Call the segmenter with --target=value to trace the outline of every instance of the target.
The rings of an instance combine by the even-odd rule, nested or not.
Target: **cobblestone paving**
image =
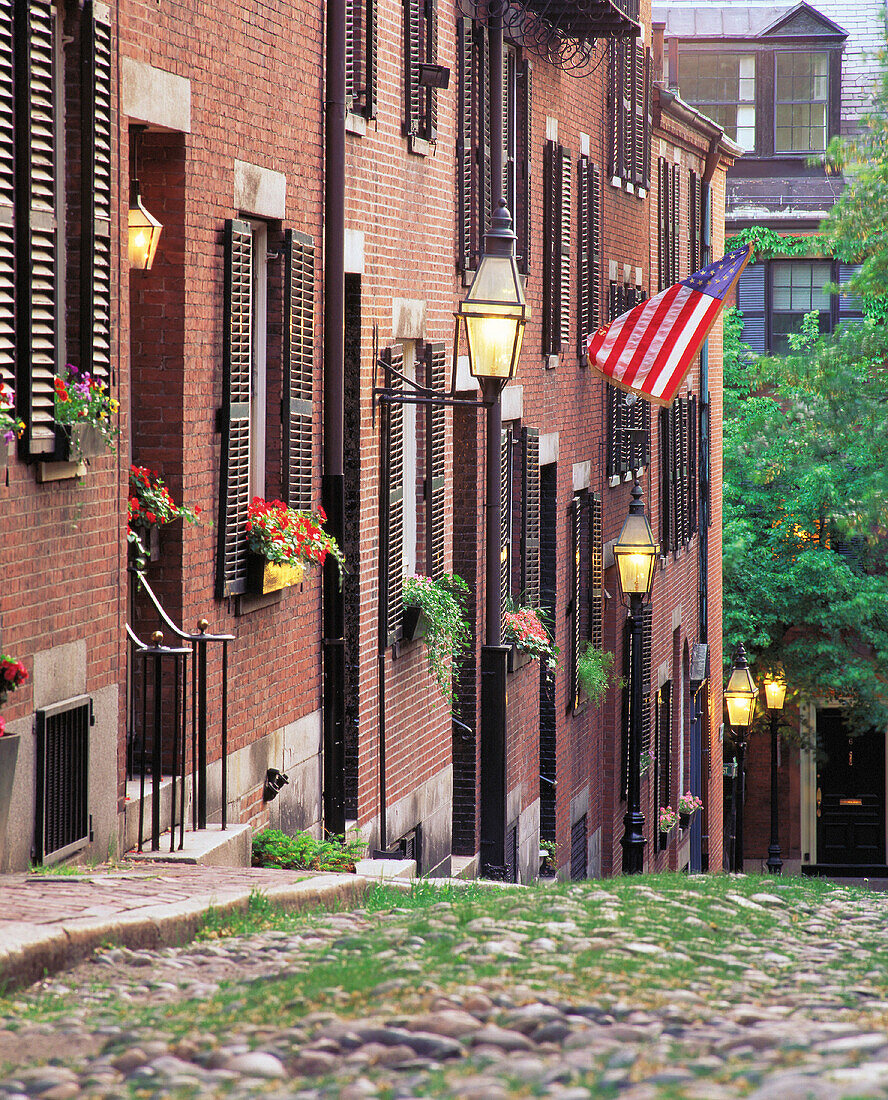
[[[885,896],[837,889],[806,903],[774,879],[728,879],[715,901],[696,880],[655,887],[602,884],[498,895],[495,910],[439,903],[419,913],[400,910],[310,915],[289,930],[218,939],[152,952],[113,948],[0,1004],[1,1100],[150,1097],[408,1098],[433,1096],[485,1100],[516,1096],[587,1097],[810,1100],[888,1096],[888,926]]]

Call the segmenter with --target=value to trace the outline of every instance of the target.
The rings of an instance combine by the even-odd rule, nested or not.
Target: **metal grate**
[[[419,877],[422,873],[422,861],[421,824],[417,824],[412,830],[400,838],[395,844],[393,854],[407,860],[413,860],[416,864],[416,873]]]
[[[518,829],[517,824],[506,830],[505,855],[506,881],[511,882],[518,882]]]
[[[86,845],[90,838],[90,826],[88,809],[89,731],[93,721],[91,699],[85,695],[37,711],[36,808],[34,854],[34,863],[55,862],[68,856]]]
[[[584,880],[587,876],[587,815],[585,814],[571,826],[571,851],[570,868],[571,880]]]

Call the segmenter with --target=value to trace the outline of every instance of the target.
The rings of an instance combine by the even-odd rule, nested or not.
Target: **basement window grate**
[[[38,864],[62,860],[85,846],[90,840],[90,818],[88,810],[89,733],[93,720],[91,699],[87,696],[81,696],[36,711],[36,806],[34,862]]]
[[[582,880],[587,878],[587,818],[585,814],[571,826],[571,858],[570,867],[572,880]]]
[[[506,834],[505,857],[505,862],[507,870],[506,875],[506,881],[514,883],[518,881],[518,832],[517,824],[508,829]]]

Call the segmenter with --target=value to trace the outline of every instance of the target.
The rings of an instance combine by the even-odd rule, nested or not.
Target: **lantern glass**
[[[458,312],[465,319],[470,371],[475,378],[510,379],[514,374],[521,348],[524,327],[528,314],[522,280],[512,255],[484,255],[468,294]]]
[[[770,709],[782,709],[784,705],[786,690],[786,683],[782,680],[774,677],[766,679],[764,683],[767,707]]]
[[[128,255],[130,267],[139,270],[150,270],[154,261],[162,229],[161,223],[147,211],[142,202],[137,183],[133,188],[128,213]]]
[[[649,522],[643,513],[630,513],[626,519],[619,537],[613,549],[615,561],[617,565],[620,583],[624,595],[637,594],[646,595],[651,591],[655,564],[659,551],[659,546],[655,543]]]
[[[756,699],[758,693],[749,668],[744,663],[732,670],[724,695],[728,710],[729,717],[732,727],[747,728],[751,725],[754,714]]]

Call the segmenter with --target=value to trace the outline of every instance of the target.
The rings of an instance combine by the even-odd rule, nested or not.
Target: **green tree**
[[[756,359],[740,342],[740,316],[733,310],[726,319],[725,354],[724,479],[724,622],[726,655],[742,639],[760,671],[781,662],[791,689],[851,703],[849,720],[859,730],[888,722],[888,389],[885,364],[888,353],[888,328],[873,320],[847,325],[831,336],[818,336],[812,313],[787,357]]]

